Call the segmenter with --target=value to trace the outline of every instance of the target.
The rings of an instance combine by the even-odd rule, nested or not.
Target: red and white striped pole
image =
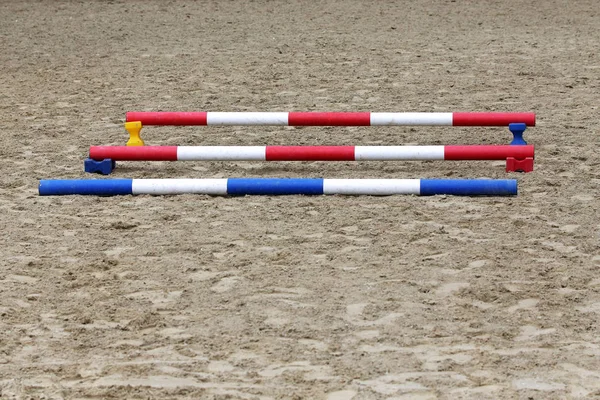
[[[249,125],[316,126],[412,126],[416,125],[427,126],[507,126],[511,123],[524,123],[528,126],[535,126],[535,114],[527,112],[450,112],[446,113],[438,112],[406,112],[398,113],[376,112],[126,112],[126,122],[139,122],[143,125]]]
[[[521,159],[534,158],[534,145],[517,146],[513,145],[469,145],[455,146],[451,145],[443,146],[438,146],[142,146],[138,147],[126,146],[90,146],[89,158],[98,161],[109,159],[116,161],[382,161],[405,160],[506,160],[510,158]]]

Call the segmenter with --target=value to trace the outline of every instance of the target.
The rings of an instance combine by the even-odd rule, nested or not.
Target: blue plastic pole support
[[[509,144],[514,145],[525,145],[528,143],[523,139],[523,134],[527,127],[528,126],[524,123],[513,123],[509,124],[509,129],[513,135],[513,139],[511,143]]]
[[[112,173],[112,172],[116,167],[116,161],[112,159],[106,159],[99,161],[88,158],[84,160],[84,171],[88,173],[99,173],[104,175],[108,175]]]

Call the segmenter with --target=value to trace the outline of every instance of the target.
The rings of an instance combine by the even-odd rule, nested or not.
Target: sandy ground
[[[600,252],[598,130],[600,15],[596,0],[500,1],[204,1],[6,1],[0,2],[0,46],[0,398],[7,399],[157,398],[258,399],[552,399],[600,397]],[[409,197],[278,197],[226,198],[190,195],[158,197],[38,197],[39,178],[83,178],[82,162],[90,145],[125,144],[124,113],[132,110],[211,111],[535,111],[539,124],[525,134],[538,151],[534,173],[508,175],[520,179],[518,198]],[[358,128],[230,127],[146,127],[143,132],[148,144],[258,144],[451,144],[506,143],[511,139],[505,128],[375,127]],[[507,177],[501,162],[271,163],[198,162],[194,163],[122,163],[114,177],[225,177],[248,176],[333,177]]]

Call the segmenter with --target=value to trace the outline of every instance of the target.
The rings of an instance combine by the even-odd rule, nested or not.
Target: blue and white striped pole
[[[43,196],[70,195],[89,195],[104,196],[127,195],[164,195],[187,194],[225,195],[237,196],[246,195],[369,195],[373,196],[396,195],[411,195],[506,196],[517,195],[517,179],[333,179],[311,178],[229,178],[225,179],[103,179],[41,180],[39,184],[39,194]]]

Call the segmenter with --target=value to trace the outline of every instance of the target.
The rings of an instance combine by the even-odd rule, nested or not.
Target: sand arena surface
[[[364,1],[292,2],[258,1],[4,1],[0,3],[0,227],[0,399],[158,398],[257,399],[543,399],[600,397],[600,250],[598,133],[600,16],[596,0],[500,1]],[[126,110],[161,111],[536,111],[539,124],[525,135],[537,148],[535,172],[519,176],[520,196],[512,198],[409,197],[273,197],[227,198],[188,195],[160,197],[38,197],[38,179],[85,177],[82,164],[89,145],[122,145],[128,140],[122,125]],[[511,138],[505,128],[401,127],[146,127],[142,136],[153,145],[354,145],[507,143]],[[194,162],[186,163],[122,163],[112,176],[133,178],[316,177],[344,178],[507,177],[503,162],[352,162],[328,163]]]

